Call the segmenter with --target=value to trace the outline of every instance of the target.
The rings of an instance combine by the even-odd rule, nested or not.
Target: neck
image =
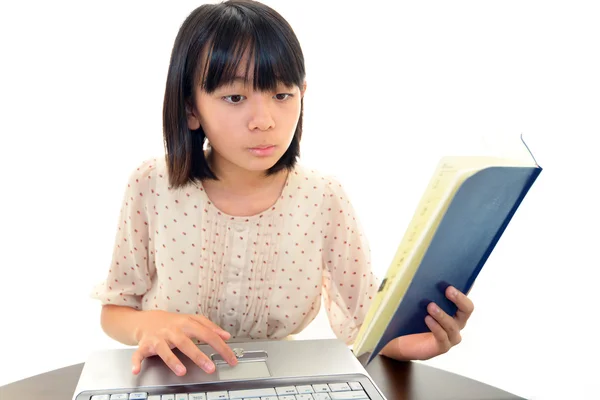
[[[214,187],[219,187],[226,190],[230,193],[236,195],[243,195],[255,193],[257,189],[261,189],[270,186],[275,182],[286,177],[288,171],[284,170],[272,175],[267,176],[265,171],[252,171],[246,170],[226,161],[220,157],[216,156],[211,151],[207,155],[207,159],[212,170],[219,180],[211,181],[210,185]]]

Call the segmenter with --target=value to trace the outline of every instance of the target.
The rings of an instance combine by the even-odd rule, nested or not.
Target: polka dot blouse
[[[165,159],[158,158],[144,162],[130,176],[122,206],[112,261],[107,278],[93,290],[92,296],[105,304],[127,306],[141,310],[156,310],[203,315],[230,333],[233,338],[256,339],[281,339],[300,332],[316,317],[323,303],[332,328],[338,338],[350,345],[354,340],[380,283],[371,271],[369,248],[353,210],[342,187],[336,180],[300,166],[289,173],[281,195],[273,206],[259,214],[249,217],[229,216],[213,205],[200,183],[175,190],[169,187]]]

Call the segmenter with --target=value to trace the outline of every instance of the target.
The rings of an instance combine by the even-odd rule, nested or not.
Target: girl
[[[112,262],[106,281],[97,287],[93,295],[103,303],[101,322],[104,331],[118,342],[139,346],[132,359],[134,375],[140,371],[142,359],[158,354],[178,376],[187,372],[172,350],[175,346],[209,374],[216,368],[193,342],[207,342],[233,366],[237,360],[225,340],[282,339],[302,331],[316,316],[323,302],[335,335],[350,345],[356,337],[379,283],[371,271],[368,246],[347,195],[336,180],[298,165],[302,127],[303,98],[306,88],[304,59],[298,40],[288,23],[271,8],[254,1],[233,0],[220,4],[199,6],[184,22],[174,42],[166,84],[163,119],[166,156],[144,162],[131,174],[124,199]],[[432,333],[401,337],[389,343],[381,354],[401,360],[432,358],[460,342],[460,332],[474,308],[468,297],[449,287],[447,295],[460,309],[452,318],[430,303],[426,322]]]

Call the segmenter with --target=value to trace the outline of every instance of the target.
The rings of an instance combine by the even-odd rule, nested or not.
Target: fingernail
[[[177,365],[175,369],[177,374],[184,374],[185,372],[185,370],[183,366],[181,365]]]
[[[214,369],[214,364],[210,361],[206,361],[203,366],[203,369],[208,372],[212,372]]]
[[[135,374],[136,372],[136,366],[132,366],[132,373]]]
[[[450,297],[455,298],[458,296],[458,291],[453,287],[451,287],[450,290]]]
[[[433,305],[432,307],[433,313],[438,314],[440,313],[440,309],[437,305]]]

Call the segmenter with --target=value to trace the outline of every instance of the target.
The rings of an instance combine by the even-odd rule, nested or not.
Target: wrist
[[[151,311],[138,311],[133,319],[133,329],[131,333],[132,337],[131,338],[132,342],[136,345],[138,345],[145,332],[147,323],[148,313]]]

